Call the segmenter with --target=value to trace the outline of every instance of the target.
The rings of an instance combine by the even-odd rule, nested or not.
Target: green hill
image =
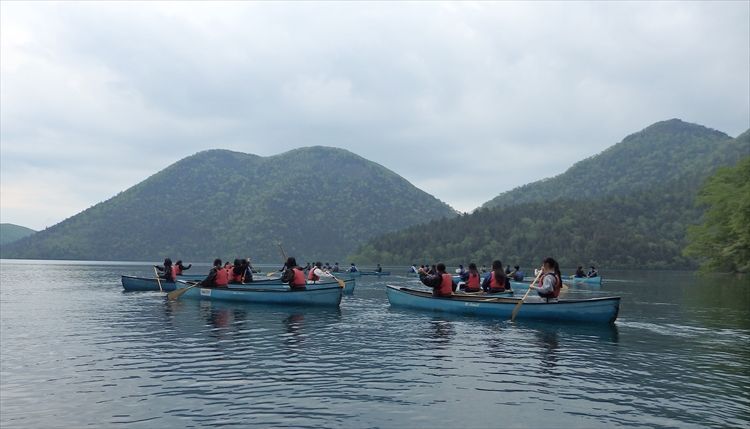
[[[32,230],[32,229],[17,225],[8,223],[0,223],[0,245],[6,245],[33,234],[37,231]]]
[[[127,190],[27,239],[15,243],[7,249],[7,257],[112,260],[156,260],[165,257],[208,261],[215,257],[228,258],[249,256],[262,261],[275,261],[281,259],[276,242],[283,242],[287,253],[305,260],[316,259],[338,260],[350,253],[364,240],[426,221],[456,215],[449,206],[417,188],[390,170],[344,150],[324,147],[312,147],[293,150],[270,158],[223,150],[201,152],[180,161]]]
[[[519,190],[513,191],[515,200],[533,200],[512,205],[501,195],[499,207],[484,207],[472,213],[455,219],[436,221],[379,237],[362,246],[351,258],[364,262],[401,263],[442,261],[455,264],[472,261],[487,264],[497,257],[507,264],[537,265],[544,256],[555,256],[564,267],[591,263],[609,268],[694,268],[696,263],[681,253],[686,244],[686,231],[688,226],[699,222],[704,209],[695,205],[695,198],[703,182],[720,166],[734,164],[744,155],[750,154],[750,130],[735,139],[712,140],[709,136],[722,134],[694,125],[666,121],[655,125],[616,144],[617,154],[641,154],[648,151],[644,133],[658,137],[652,143],[658,153],[664,144],[674,146],[678,140],[689,141],[690,150],[671,150],[672,158],[661,156],[628,158],[624,155],[610,159],[644,175],[650,172],[662,179],[646,186],[647,181],[640,175],[629,193],[627,184],[618,182],[618,177],[608,177],[601,172],[607,170],[603,155],[614,151],[612,147],[600,155],[601,169],[591,169],[591,177],[587,180],[580,163],[560,177],[519,188],[536,194],[532,198]],[[582,201],[568,196],[535,201],[551,189],[563,189],[573,183],[569,177],[574,177],[593,191],[599,182],[614,189],[609,196],[591,196],[589,201]],[[684,134],[687,128],[696,131],[699,136]],[[699,157],[695,154],[699,146],[709,147],[703,149]],[[670,136],[665,129],[674,129],[675,136]],[[614,167],[610,169],[617,176],[621,172]],[[654,159],[661,159],[662,165],[654,164]]]
[[[576,163],[563,174],[525,185],[504,193],[485,203],[484,207],[496,207],[562,199],[587,200],[616,195],[624,195],[688,177],[699,182],[706,177],[703,170],[721,165],[736,163],[743,155],[741,146],[724,133],[676,119],[656,123],[627,137],[621,142],[596,155]]]

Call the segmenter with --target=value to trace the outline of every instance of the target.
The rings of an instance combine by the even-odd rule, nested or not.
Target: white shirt
[[[325,271],[320,268],[316,267],[313,271],[314,275],[317,276],[322,279],[323,278],[331,278],[334,276],[326,271]]]

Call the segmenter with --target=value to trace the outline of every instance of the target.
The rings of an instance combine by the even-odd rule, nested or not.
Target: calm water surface
[[[621,315],[614,327],[500,321],[390,309],[384,291],[385,282],[408,283],[413,278],[359,278],[354,296],[344,298],[340,309],[291,308],[182,300],[170,303],[161,293],[122,293],[120,274],[150,275],[150,265],[108,263],[24,262],[0,261],[0,427],[195,427],[237,425],[313,427],[428,427],[432,428],[477,427],[750,427],[750,281],[727,277],[701,278],[688,273],[609,272],[602,288],[578,288],[569,293],[582,296],[622,295]]]

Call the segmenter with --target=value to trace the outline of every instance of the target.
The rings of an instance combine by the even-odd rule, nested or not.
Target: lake
[[[121,274],[151,276],[150,265],[133,263],[1,261],[0,266],[0,425],[4,427],[162,427],[249,426],[426,428],[525,427],[539,428],[638,427],[750,427],[750,280],[727,276],[701,277],[686,272],[603,272],[605,283],[599,288],[573,287],[569,293],[576,296],[621,295],[621,312],[615,326],[518,322],[426,313],[390,308],[384,290],[386,284],[415,283],[407,277],[358,278],[354,296],[344,296],[339,310],[234,304],[182,299],[171,303],[159,292],[123,293],[120,283]],[[208,271],[205,265],[187,273]]]

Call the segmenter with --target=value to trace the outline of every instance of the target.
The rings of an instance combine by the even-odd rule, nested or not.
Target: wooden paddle
[[[161,284],[159,275],[156,267],[153,267],[153,271],[154,270],[158,285],[159,285],[160,292],[164,292],[163,291]]]
[[[200,286],[201,282],[197,282],[186,288],[180,288],[168,293],[167,295],[170,300],[176,300],[180,298],[186,291],[197,286]]]
[[[541,271],[530,285],[528,289],[521,299],[516,305],[512,311],[511,318],[511,322],[513,322],[516,316],[524,302],[529,293],[532,289],[534,285],[539,279],[543,273],[543,271]]]

